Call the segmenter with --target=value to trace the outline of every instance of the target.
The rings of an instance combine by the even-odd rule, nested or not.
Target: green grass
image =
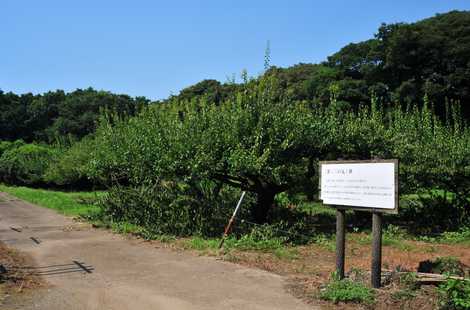
[[[394,225],[389,225],[383,230],[382,241],[382,246],[388,246],[396,248],[400,250],[408,252],[414,250],[414,246],[406,241],[411,239],[411,238],[406,231],[399,227]],[[358,243],[362,245],[366,245],[371,244],[372,240],[372,235],[370,232],[364,236],[363,235],[353,237]]]
[[[275,239],[269,240],[255,240],[248,235],[246,235],[239,239],[232,237],[227,238],[224,243],[224,251],[229,252],[234,249],[241,251],[256,251],[268,253],[272,253],[277,258],[283,260],[293,260],[299,257],[298,249],[284,245],[279,241]],[[221,239],[215,238],[211,238],[211,239],[195,236],[186,240],[183,244],[183,248],[205,252],[218,250]]]
[[[220,239],[208,239],[196,236],[189,239],[184,242],[183,247],[186,248],[200,251],[213,250],[217,250],[220,242]],[[230,240],[230,238],[226,240]],[[227,245],[226,243],[225,246]]]
[[[470,246],[470,227],[461,227],[460,230],[451,232],[444,232],[438,236],[433,237],[427,236],[421,236],[415,237],[416,240],[431,243],[454,244],[458,244],[463,245]]]
[[[5,192],[11,195],[26,201],[37,205],[55,210],[64,215],[71,216],[83,216],[98,211],[98,207],[92,203],[101,196],[105,195],[105,192],[64,192],[23,187],[17,187],[2,185],[0,185],[0,191]]]
[[[229,237],[225,240],[224,245],[224,249],[237,249],[242,251],[246,251],[255,250],[265,252],[273,252],[277,250],[285,248],[281,240],[275,238],[262,240],[255,240],[252,236],[248,235],[244,235],[239,240],[233,237]],[[212,250],[217,249],[221,239],[208,239],[196,236],[189,239],[185,242],[185,247],[197,250]],[[278,253],[280,257],[285,253]]]

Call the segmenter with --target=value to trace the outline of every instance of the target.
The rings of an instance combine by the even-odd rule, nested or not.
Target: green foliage
[[[443,309],[456,310],[466,310],[470,309],[470,280],[458,280],[449,278],[446,282],[439,286],[440,300],[441,305]]]
[[[159,235],[164,234],[184,236],[197,234],[207,236],[219,235],[230,217],[238,198],[238,193],[226,187],[220,189],[216,197],[203,192],[213,190],[212,184],[199,184],[191,187],[183,183],[162,182],[158,184],[130,187],[116,186],[111,188],[101,204],[102,209],[105,215],[115,222],[124,222],[144,227],[153,234]]]
[[[464,126],[458,117],[454,117],[453,125],[440,122],[425,105],[421,111],[410,111],[405,114],[399,110],[394,111],[393,128],[393,154],[400,159],[400,189],[402,193],[419,192],[418,196],[407,201],[400,215],[404,219],[414,223],[418,223],[417,227],[428,227],[436,231],[441,231],[451,229],[468,224],[470,208],[469,192],[470,184],[470,130]]]
[[[470,13],[465,11],[461,12],[454,11],[444,14],[439,14],[433,17],[411,24],[400,23],[394,24],[384,24],[379,28],[376,38],[362,42],[349,44],[333,55],[328,58],[328,64],[340,71],[343,80],[350,79],[366,83],[370,90],[373,84],[377,85],[381,83],[387,86],[380,95],[386,99],[391,97],[405,105],[412,103],[416,105],[426,93],[430,100],[435,103],[440,116],[445,116],[445,98],[461,100],[461,102],[468,102],[468,78],[468,66],[470,46],[461,40],[469,37],[469,30]],[[466,109],[465,113],[468,118],[470,110]],[[360,102],[357,100],[349,102]]]
[[[470,116],[469,97],[470,73],[468,65],[470,58],[469,31],[470,17],[469,11],[452,11],[413,23],[382,24],[379,28],[374,38],[361,42],[348,44],[320,64],[306,64],[302,63],[286,68],[277,68],[269,65],[269,61],[265,61],[265,76],[276,75],[279,79],[279,86],[292,100],[307,103],[312,106],[334,104],[340,109],[356,109],[363,105],[370,105],[375,96],[380,103],[397,102],[404,107],[411,106],[419,107],[423,105],[425,96],[433,103],[437,114],[446,119],[446,104],[454,105],[460,102],[463,107],[463,114],[467,120]],[[205,80],[181,91],[178,96],[173,96],[169,101],[191,100],[195,98],[207,97],[219,104],[242,89],[243,85],[231,83],[222,84],[212,80]],[[259,83],[262,78],[251,82]]]
[[[56,159],[52,165],[49,165],[44,174],[44,178],[46,182],[62,187],[68,187],[76,190],[82,188],[88,188],[95,183],[88,175],[88,166],[92,159],[91,155],[94,149],[99,146],[95,145],[95,140],[90,137],[86,137],[75,143],[73,143],[71,147],[61,149],[59,154],[57,154]]]
[[[43,176],[50,163],[53,161],[57,154],[51,147],[33,144],[26,144],[16,147],[10,148],[3,152],[0,158],[0,172],[1,180],[8,183],[13,184],[38,185],[46,183]]]
[[[146,98],[140,97],[132,98],[126,95],[118,95],[89,88],[84,90],[80,89],[70,93],[66,93],[61,90],[45,93],[41,95],[24,94],[19,96],[12,93],[5,93],[0,90],[0,140],[10,140],[23,139],[28,142],[35,141],[51,142],[66,136],[71,136],[80,138],[94,132],[102,110],[112,111],[122,116],[135,114],[150,102]]]
[[[470,243],[470,227],[461,227],[459,231],[451,232],[444,232],[439,239],[439,241],[447,243]]]
[[[104,120],[96,135],[90,161],[87,166],[88,177],[99,180],[106,184],[123,184],[110,201],[104,203],[105,211],[113,217],[131,216],[125,220],[144,225],[152,225],[146,210],[150,204],[163,209],[169,208],[184,222],[193,221],[192,212],[198,212],[200,219],[212,223],[214,217],[221,218],[219,211],[205,210],[216,201],[222,188],[237,188],[249,191],[257,202],[245,205],[251,214],[243,218],[259,224],[269,222],[289,231],[293,225],[300,236],[311,227],[309,223],[300,219],[303,215],[290,207],[288,195],[304,190],[301,184],[309,184],[313,178],[318,178],[318,160],[342,158],[347,159],[396,158],[400,160],[400,183],[402,192],[419,190],[430,194],[418,196],[419,205],[404,208],[403,220],[419,222],[432,203],[451,216],[436,217],[437,211],[427,215],[435,224],[435,229],[447,229],[453,225],[465,224],[468,219],[468,195],[470,175],[470,132],[456,117],[451,124],[446,124],[437,119],[426,106],[405,112],[398,106],[385,107],[374,101],[370,108],[364,107],[356,111],[344,111],[333,106],[313,108],[290,99],[279,87],[279,79],[270,75],[259,84],[246,84],[244,91],[218,105],[203,99],[155,106],[130,119],[109,118]],[[223,213],[227,218],[236,200],[234,196]],[[197,225],[188,230],[175,229],[184,234],[192,233]],[[135,189],[145,187],[149,189],[134,195]]]
[[[24,142],[21,140],[17,140],[13,142],[7,141],[0,141],[0,158],[6,151],[17,148],[20,146],[24,145]]]
[[[322,290],[319,297],[325,300],[329,300],[335,303],[342,302],[350,302],[370,304],[374,302],[375,297],[375,293],[372,289],[368,288],[361,283],[352,281],[348,279],[338,280],[334,279]]]

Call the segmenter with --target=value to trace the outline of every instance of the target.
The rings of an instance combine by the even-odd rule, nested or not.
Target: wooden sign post
[[[398,213],[398,160],[391,160],[345,161],[320,161],[320,198],[325,205],[330,205],[336,208],[336,269],[337,275],[340,279],[344,278],[345,272],[345,210],[349,209],[372,212],[372,250],[371,273],[371,284],[375,289],[381,286],[382,238],[382,213]]]
[[[336,269],[337,275],[339,279],[343,279],[345,275],[345,231],[346,227],[345,222],[345,209],[337,209],[336,212]]]
[[[381,287],[381,274],[382,252],[382,214],[375,211],[372,215],[372,250],[371,273],[371,281],[372,287],[377,288]]]

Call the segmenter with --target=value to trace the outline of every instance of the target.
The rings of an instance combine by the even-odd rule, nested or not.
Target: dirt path
[[[199,257],[166,249],[161,249],[139,240],[128,240],[124,237],[100,230],[88,228],[79,224],[48,209],[41,208],[0,193],[0,240],[9,245],[31,255],[37,264],[33,271],[42,275],[49,285],[44,291],[21,302],[11,301],[0,308],[5,309],[83,310],[168,309],[176,310],[183,309],[312,309],[286,292],[284,288],[285,281],[281,276],[254,269],[247,268],[205,257]]]

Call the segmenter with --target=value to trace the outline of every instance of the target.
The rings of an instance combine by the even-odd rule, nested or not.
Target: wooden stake
[[[226,237],[227,237],[234,222],[236,216],[240,207],[244,197],[246,193],[247,192],[243,191],[235,209],[232,216],[229,221],[224,231],[224,232],[223,236],[219,245],[219,249],[221,249],[225,241]]]

